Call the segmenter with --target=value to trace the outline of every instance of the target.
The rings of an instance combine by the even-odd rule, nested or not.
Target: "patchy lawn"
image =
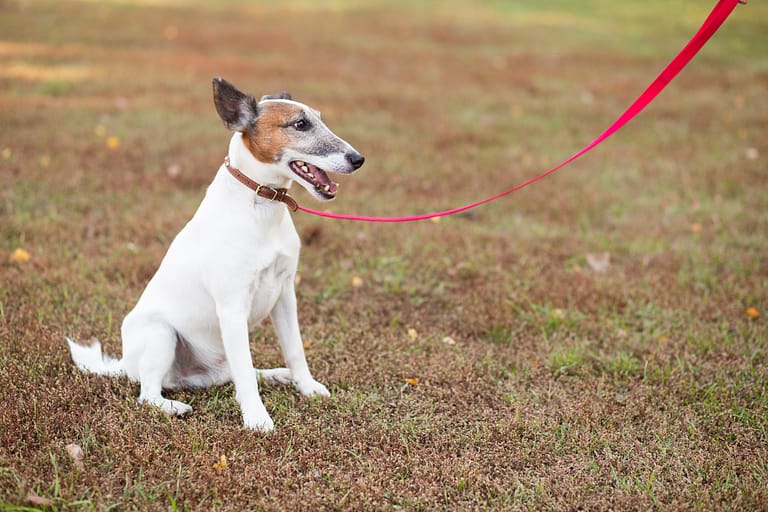
[[[320,109],[330,126],[368,157],[361,172],[344,180],[334,212],[388,215],[418,213],[466,204],[518,183],[569,156],[601,131],[632,101],[694,32],[714,2],[645,1],[465,2],[296,2],[42,1],[0,1],[0,422],[0,510],[263,510],[764,509],[768,500],[768,141],[765,128],[768,115],[768,8],[758,1],[739,7],[697,59],[647,111],[597,150],[535,186],[461,216],[405,225],[367,225],[294,215],[304,243],[300,268],[299,311],[311,369],[334,393],[330,400],[304,400],[287,388],[264,389],[263,396],[277,429],[266,437],[243,429],[231,386],[171,393],[196,409],[180,421],[136,406],[136,384],[81,374],[72,365],[63,338],[101,339],[107,352],[120,355],[119,328],[174,236],[195,210],[229,142],[211,103],[210,78],[219,74],[256,95],[284,90]],[[251,336],[256,366],[280,366],[281,357],[269,324]],[[66,449],[72,442],[83,448],[82,468]],[[307,194],[296,191],[300,203],[316,206]]]

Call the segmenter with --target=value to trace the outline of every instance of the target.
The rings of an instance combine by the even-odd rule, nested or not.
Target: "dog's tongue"
[[[319,168],[313,165],[303,161],[295,161],[291,163],[291,169],[300,177],[307,182],[314,186],[315,190],[330,197],[335,196],[338,189],[338,184],[332,181],[326,172]]]
[[[313,174],[315,178],[316,188],[324,191],[329,194],[335,194],[338,188],[338,184],[331,180],[326,172],[314,166],[310,165]]]

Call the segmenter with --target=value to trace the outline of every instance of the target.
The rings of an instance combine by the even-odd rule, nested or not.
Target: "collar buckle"
[[[280,191],[271,187],[259,184],[255,190],[256,194],[263,198],[268,199],[274,201],[280,201]],[[273,197],[269,197],[265,195],[263,195],[267,193],[271,193]]]
[[[298,205],[294,198],[287,194],[287,189],[276,189],[272,187],[260,184],[252,180],[239,170],[230,165],[230,161],[227,155],[224,160],[224,165],[232,176],[244,185],[252,190],[260,197],[273,201],[282,202],[286,204],[290,210],[294,212],[298,210]]]

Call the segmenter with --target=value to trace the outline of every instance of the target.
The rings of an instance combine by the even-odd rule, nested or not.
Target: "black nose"
[[[360,154],[356,152],[346,154],[346,158],[351,165],[352,165],[354,169],[358,169],[364,164],[365,158]]]

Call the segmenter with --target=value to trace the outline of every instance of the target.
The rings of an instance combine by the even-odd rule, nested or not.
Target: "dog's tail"
[[[102,353],[100,342],[96,341],[95,343],[88,347],[78,344],[67,337],[66,339],[69,345],[73,361],[81,371],[93,373],[106,376],[121,376],[126,374],[120,361]]]

